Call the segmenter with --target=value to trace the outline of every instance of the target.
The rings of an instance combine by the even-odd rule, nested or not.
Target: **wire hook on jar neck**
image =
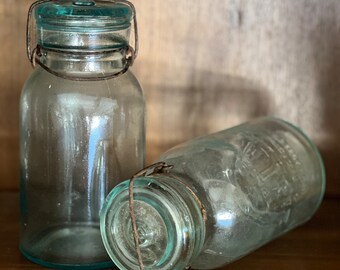
[[[126,53],[125,65],[123,69],[117,73],[105,75],[99,77],[91,78],[80,78],[61,74],[52,70],[40,61],[41,54],[40,52],[42,48],[47,51],[51,49],[44,48],[38,44],[36,36],[32,36],[34,26],[32,17],[34,11],[39,5],[50,2],[54,2],[54,0],[38,0],[33,3],[30,7],[28,13],[27,19],[26,36],[26,46],[27,56],[33,67],[34,67],[38,64],[47,71],[59,77],[67,79],[80,81],[81,80],[96,80],[111,79],[119,76],[125,73],[134,62],[138,55],[139,51],[139,46],[138,25],[136,13],[136,9],[132,3],[126,0],[97,0],[91,2],[100,3],[113,3],[117,4],[120,3],[125,5],[129,7],[132,11],[132,16],[134,32],[134,42],[133,47],[129,45],[125,47]],[[107,53],[113,53],[122,50],[121,48],[119,49],[108,50]]]

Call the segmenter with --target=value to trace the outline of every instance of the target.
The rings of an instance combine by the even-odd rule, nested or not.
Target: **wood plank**
[[[5,189],[17,189],[19,181],[19,150],[18,143],[19,137],[18,135],[19,99],[22,87],[26,78],[31,70],[29,62],[27,61],[25,47],[25,36],[26,14],[31,1],[13,0],[2,0],[0,3],[0,58],[2,62],[0,66],[0,159],[0,190]]]
[[[148,131],[149,161],[154,159],[167,148],[185,140],[232,126],[252,118],[269,114],[281,117],[301,127],[318,145],[324,158],[329,179],[340,179],[340,171],[336,169],[340,154],[340,122],[336,119],[340,112],[340,37],[340,2],[336,0],[319,1],[315,0],[292,1],[268,0],[244,1],[240,0],[211,2],[202,0],[188,1],[175,0],[171,1],[135,0],[139,14],[141,47],[140,56],[135,65],[134,70],[144,86],[149,106],[149,127]],[[327,187],[327,195],[336,196],[340,194],[340,186],[329,180]]]
[[[300,126],[317,143],[325,160],[328,178],[327,191],[328,196],[340,196],[340,187],[335,180],[340,178],[340,172],[337,168],[340,157],[340,121],[336,118],[340,113],[340,16],[340,2],[336,0],[303,0],[299,1],[261,0],[248,1],[238,0],[227,1],[183,0],[162,1],[154,0],[133,0],[138,12],[140,35],[140,55],[133,69],[144,87],[148,103],[148,114],[147,155],[149,164],[170,147],[193,137],[227,128],[252,118],[269,114],[279,116]],[[1,89],[0,96],[0,189],[16,189],[18,173],[18,102],[21,88],[31,69],[25,55],[25,28],[27,7],[33,0],[1,0],[0,5],[0,56],[3,63],[0,68]]]
[[[338,270],[340,263],[340,217],[339,213],[340,205],[340,200],[325,200],[316,215],[306,224],[292,231],[236,262],[219,269],[222,270],[242,270],[246,269],[259,270],[265,269],[286,270],[317,270],[321,269],[334,270]],[[45,269],[30,262],[21,256],[18,249],[19,233],[19,212],[18,193],[0,192],[0,269],[10,269],[14,270],[21,269]]]

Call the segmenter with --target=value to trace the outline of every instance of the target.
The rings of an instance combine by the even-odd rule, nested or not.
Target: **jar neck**
[[[155,176],[137,178],[134,183],[134,207],[139,235],[141,252],[145,269],[163,270],[178,269],[183,269],[188,265],[192,259],[198,255],[203,245],[205,234],[205,229],[204,218],[202,214],[202,208],[195,194],[186,187],[181,180],[167,175],[157,175]],[[129,207],[128,203],[129,195],[128,189],[129,181],[126,181],[115,188],[108,197],[101,214],[101,230],[104,244],[111,258],[120,269],[124,269],[139,270],[134,243],[131,222],[129,216]]]
[[[61,77],[72,77],[82,79],[93,79],[112,76],[113,75],[124,71],[127,67],[127,61],[126,56],[127,52],[127,48],[125,48],[109,51],[78,51],[56,50],[41,48],[39,54],[39,60],[44,68],[54,74],[56,74]]]

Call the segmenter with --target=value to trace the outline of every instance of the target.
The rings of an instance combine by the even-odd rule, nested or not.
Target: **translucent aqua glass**
[[[101,50],[125,47],[129,44],[131,20],[134,13],[129,6],[118,2],[114,3],[107,1],[102,1],[82,0],[78,1],[66,0],[58,0],[41,4],[35,9],[36,31],[38,43],[45,48],[72,50]]]
[[[140,240],[140,247],[145,269],[180,270],[187,266],[197,269],[214,269],[234,261],[309,220],[318,208],[323,198],[325,187],[325,177],[323,163],[317,148],[299,129],[280,119],[268,117],[258,119],[230,129],[186,142],[164,153],[159,160],[175,167],[170,171],[137,178],[134,183],[135,212]],[[101,228],[104,244],[111,258],[120,269],[139,270],[129,214],[128,203],[129,194],[128,190],[129,180],[117,186],[109,195],[101,214]]]
[[[52,1],[37,7],[35,11],[36,26],[40,53],[39,59],[44,66],[61,76],[55,76],[38,65],[26,82],[21,96],[20,109],[20,156],[21,176],[20,185],[21,221],[20,250],[29,260],[45,266],[63,269],[100,269],[114,265],[105,251],[100,235],[99,215],[107,194],[116,185],[144,166],[145,146],[145,103],[142,88],[133,73],[129,71],[115,78],[98,80],[99,76],[108,76],[121,72],[126,67],[126,53],[132,13],[127,7],[119,4],[87,5],[90,1]],[[73,80],[61,78],[68,75]]]

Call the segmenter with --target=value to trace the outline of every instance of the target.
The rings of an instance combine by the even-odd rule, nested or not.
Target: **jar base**
[[[51,227],[42,235],[28,246],[30,250],[25,249],[22,245],[20,247],[21,253],[29,260],[37,264],[56,269],[102,269],[110,267],[114,265],[106,253],[101,240],[100,232],[97,226],[91,226],[83,224],[78,224],[74,225],[61,225]],[[35,255],[39,253],[39,257]]]

